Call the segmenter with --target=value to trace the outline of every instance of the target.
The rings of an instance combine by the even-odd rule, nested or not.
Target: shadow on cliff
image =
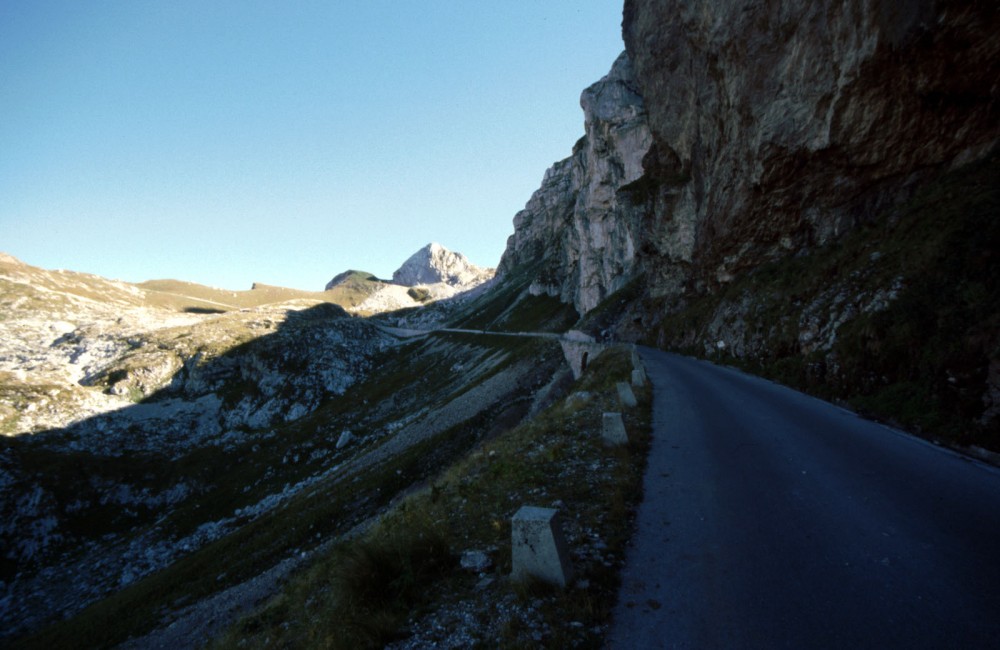
[[[868,224],[832,243],[756,267],[713,293],[688,294],[683,310],[640,295],[627,309],[653,317],[653,325],[639,335],[650,344],[732,364],[830,400],[843,401],[866,416],[882,420],[933,440],[1000,452],[1000,151],[984,159],[943,174],[921,186],[909,200],[878,212]]]

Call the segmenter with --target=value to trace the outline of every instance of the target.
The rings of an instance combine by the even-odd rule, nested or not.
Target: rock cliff
[[[985,156],[1000,139],[1000,38],[1000,11],[984,2],[869,1],[813,3],[720,1],[672,2],[626,1],[622,29],[627,49],[608,75],[582,93],[586,132],[569,157],[547,169],[541,187],[514,218],[515,229],[499,267],[499,275],[542,261],[531,291],[560,297],[584,313],[639,274],[652,295],[671,299],[689,292],[710,292],[762,263],[829,243],[911,196],[921,184],[945,171]]]
[[[625,0],[622,25],[626,51],[606,77],[582,93],[586,132],[569,157],[547,170],[542,185],[514,219],[515,229],[498,270],[501,277],[531,277],[530,292],[555,296],[585,315],[582,327],[594,333],[718,356],[911,425],[1000,449],[1000,377],[997,268],[997,152],[1000,148],[1000,10],[992,3],[963,0],[837,0],[807,4],[775,0]],[[597,309],[604,297],[628,287]],[[905,351],[925,346],[919,358]]]
[[[644,164],[652,192],[643,236],[644,264],[654,293],[678,295],[687,281],[696,290],[711,289],[760,263],[826,244],[910,196],[919,185],[946,169],[983,157],[1000,138],[1000,24],[996,4],[983,2],[907,0],[834,1],[817,3],[729,0],[625,0],[623,35],[647,109],[655,146]]]
[[[514,219],[515,232],[510,238],[498,269],[500,277],[516,268],[540,265],[530,291],[535,295],[548,294],[574,305],[579,313],[584,313],[595,307],[604,297],[624,286],[634,276],[637,250],[638,213],[627,200],[620,198],[618,189],[637,180],[643,175],[642,160],[652,143],[642,99],[637,90],[628,55],[622,54],[615,62],[609,74],[582,92],[581,103],[585,117],[585,135],[577,142],[570,157],[555,164],[546,172],[541,186]]]

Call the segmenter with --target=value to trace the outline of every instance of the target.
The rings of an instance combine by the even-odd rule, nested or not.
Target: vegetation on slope
[[[448,321],[451,327],[503,332],[563,332],[571,328],[580,316],[572,306],[561,302],[558,298],[546,295],[531,295],[529,288],[537,268],[518,268],[499,279],[491,289],[472,301]]]
[[[297,577],[276,598],[232,628],[215,648],[311,647],[320,648],[375,648],[399,638],[419,648],[443,641],[445,636],[466,646],[503,647],[601,647],[603,629],[617,593],[618,572],[630,530],[629,514],[638,500],[649,433],[650,388],[638,390],[640,407],[623,415],[631,438],[629,446],[611,450],[603,446],[600,434],[601,412],[620,409],[614,382],[628,379],[632,368],[630,349],[622,346],[602,353],[568,395],[534,418],[475,447],[459,461],[429,478],[427,487],[403,500],[362,537],[341,543]],[[510,517],[525,503],[560,508],[577,578],[575,585],[562,592],[538,584],[520,585],[511,582]],[[462,570],[458,561],[460,552],[475,549],[488,553],[493,565],[479,573]]]
[[[664,315],[655,330],[646,333],[646,342],[713,357],[828,398],[843,400],[867,415],[886,419],[936,439],[1000,450],[1000,156],[995,154],[982,161],[950,173],[920,189],[911,200],[829,246],[768,264],[737,280],[718,293],[689,298],[682,309],[649,301],[645,308]]]
[[[27,447],[18,453],[30,474],[51,472],[65,477],[54,489],[90,470],[99,470],[108,481],[138,479],[137,487],[155,488],[181,481],[197,486],[197,493],[167,513],[137,511],[138,520],[89,521],[88,535],[122,533],[134,538],[151,531],[176,539],[214,521],[229,527],[227,534],[180,558],[162,570],[134,582],[64,622],[54,624],[18,642],[15,647],[108,647],[152,629],[170,611],[251,579],[284,560],[316,548],[378,512],[404,490],[440,470],[478,441],[520,421],[532,404],[535,387],[549,376],[562,357],[554,342],[504,338],[499,347],[491,336],[451,341],[447,335],[439,335],[387,350],[375,364],[381,369],[304,418],[263,430],[244,432],[243,438],[227,445],[198,447],[170,460],[151,456],[134,465],[70,450],[29,452]],[[257,513],[254,505],[285,494],[274,506]],[[344,431],[352,431],[353,442],[342,449],[338,444]],[[495,394],[470,392],[489,383]],[[511,374],[506,386],[501,380],[505,372]]]

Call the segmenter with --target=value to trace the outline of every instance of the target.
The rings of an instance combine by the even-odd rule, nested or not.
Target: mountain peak
[[[413,286],[424,284],[444,283],[456,287],[464,287],[475,286],[492,277],[494,270],[476,266],[460,253],[453,252],[435,242],[431,242],[419,250],[403,263],[400,268],[393,273],[392,279],[393,283],[405,286]]]

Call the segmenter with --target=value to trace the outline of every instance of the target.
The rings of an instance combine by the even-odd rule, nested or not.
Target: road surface
[[[654,387],[654,435],[636,533],[628,552],[608,646],[621,648],[1000,648],[1000,471],[775,384],[703,362],[643,348],[641,354]]]

